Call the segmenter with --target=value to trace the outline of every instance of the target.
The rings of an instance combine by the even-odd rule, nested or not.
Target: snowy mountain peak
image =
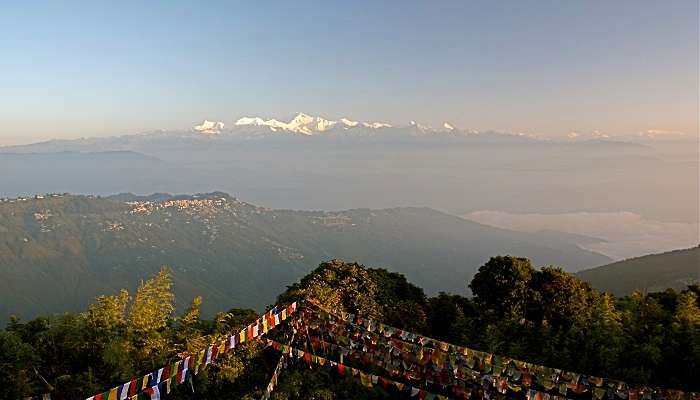
[[[265,125],[265,121],[261,118],[257,117],[243,117],[236,121],[234,125],[238,126],[245,125],[251,125],[260,126]]]
[[[393,126],[391,125],[386,123],[378,122],[373,122],[369,123],[367,122],[363,122],[363,126],[366,127],[374,129],[387,128],[389,128]]]
[[[304,126],[309,124],[313,122],[315,118],[309,115],[302,113],[298,113],[289,123],[290,125],[295,126]]]
[[[341,118],[340,121],[342,123],[346,126],[349,127],[354,127],[358,125],[359,124],[357,121],[353,121],[346,118]]]
[[[427,126],[421,124],[413,120],[409,121],[409,126],[413,127],[415,129],[420,133],[433,133],[437,132],[434,128]]]
[[[267,126],[273,131],[280,129],[286,131],[307,135],[311,135],[329,130],[340,123],[345,129],[354,128],[361,126],[366,128],[377,129],[391,127],[391,125],[381,122],[362,122],[362,123],[345,118],[341,118],[340,121],[329,120],[318,116],[313,116],[303,113],[299,113],[287,123],[273,119],[265,120],[259,117],[242,117],[235,122],[234,126]]]
[[[193,129],[197,132],[208,135],[215,135],[220,134],[222,129],[224,128],[224,122],[219,122],[204,120],[201,124],[193,127]]]
[[[447,130],[451,131],[455,129],[454,126],[453,126],[447,122],[444,122],[443,125],[443,127]]]

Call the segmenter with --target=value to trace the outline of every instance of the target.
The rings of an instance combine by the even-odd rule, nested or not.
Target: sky
[[[117,135],[159,129],[187,128],[205,118],[230,123],[242,116],[289,118],[301,111],[334,119],[343,117],[400,124],[413,120],[438,127],[444,120],[460,128],[508,130],[561,138],[573,131],[632,134],[643,131],[682,132],[695,137],[698,133],[698,1],[528,1],[414,2],[410,1],[294,2],[168,1],[8,2],[0,14],[0,145],[32,142],[52,138]]]

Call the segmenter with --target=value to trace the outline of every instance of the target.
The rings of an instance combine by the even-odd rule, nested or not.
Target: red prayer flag
[[[136,378],[132,378],[131,382],[130,382],[128,394],[129,397],[134,397],[132,396],[136,395],[137,389],[137,382]]]

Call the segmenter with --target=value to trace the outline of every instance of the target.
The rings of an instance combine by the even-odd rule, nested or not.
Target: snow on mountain
[[[389,128],[393,126],[391,125],[386,123],[378,122],[374,122],[370,123],[366,122],[363,122],[363,126],[366,127],[374,129],[387,128]]]
[[[340,121],[343,124],[347,127],[354,127],[358,125],[359,123],[356,121],[352,121],[348,119],[344,118],[341,118]]]
[[[224,122],[219,122],[204,120],[200,125],[196,125],[192,128],[197,132],[209,135],[215,135],[221,133],[224,127]]]
[[[423,125],[413,120],[409,122],[409,127],[413,129],[414,134],[422,135],[427,134],[434,134],[443,133],[446,131],[451,131],[450,129],[440,130],[441,129],[436,129],[430,126]]]
[[[234,125],[237,126],[267,126],[273,131],[282,130],[307,135],[312,135],[321,132],[327,131],[337,126],[343,126],[345,129],[359,127],[360,122],[350,120],[346,118],[341,118],[340,121],[329,120],[321,117],[308,115],[304,113],[298,113],[295,117],[288,122],[282,122],[275,119],[265,120],[259,117],[244,117],[237,120]],[[391,125],[383,122],[362,122],[361,125],[366,128],[377,129],[391,127]]]
[[[243,117],[238,120],[237,121],[234,125],[238,126],[243,125],[248,125],[263,126],[267,124],[268,123],[261,118],[257,117]]]
[[[395,140],[408,137],[431,139],[445,137],[449,137],[453,140],[459,137],[480,137],[484,140],[507,140],[507,138],[526,137],[533,140],[542,140],[540,138],[515,132],[508,132],[492,131],[482,132],[472,129],[464,129],[458,128],[448,122],[444,122],[437,128],[421,124],[415,121],[410,121],[408,125],[396,126],[383,122],[357,121],[346,118],[332,120],[300,112],[287,122],[274,119],[266,119],[255,116],[245,116],[238,119],[231,128],[224,130],[224,123],[206,120],[199,125],[194,126],[194,131],[205,137],[217,137],[232,139],[263,139],[288,134],[295,136],[316,136],[330,139],[367,138],[377,138],[381,140]],[[604,134],[595,131],[592,135],[596,138],[607,138]]]

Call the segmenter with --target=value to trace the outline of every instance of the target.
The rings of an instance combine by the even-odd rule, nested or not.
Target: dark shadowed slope
[[[464,292],[468,280],[489,257],[496,254],[515,254],[532,258],[537,264],[558,264],[575,271],[584,266],[607,263],[609,259],[566,242],[485,226],[426,208],[366,209],[337,212],[313,212],[268,209],[241,202],[223,193],[213,193],[208,195],[172,197],[157,195],[150,200],[121,195],[117,199],[67,196],[0,203],[0,309],[2,320],[13,312],[25,316],[81,309],[95,296],[133,285],[165,264],[173,268],[179,298],[186,299],[203,294],[206,314],[234,305],[259,308],[273,301],[276,294],[324,260],[339,258],[380,266],[403,273],[433,293],[440,291]]]
[[[583,271],[577,274],[580,278],[591,283],[596,288],[610,292],[620,296],[639,290],[647,292],[663,290],[667,288],[683,289],[692,284],[700,283],[700,246],[688,249],[677,250],[659,254],[655,254],[624,260],[607,265]]]

